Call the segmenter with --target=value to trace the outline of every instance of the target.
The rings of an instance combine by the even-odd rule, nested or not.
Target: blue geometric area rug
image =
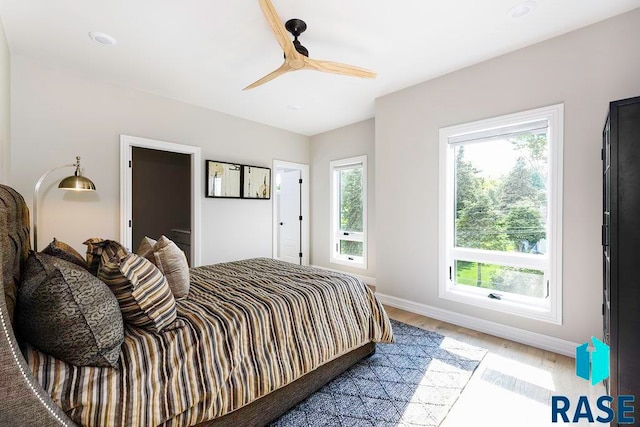
[[[315,427],[416,426],[439,426],[446,416],[486,353],[484,349],[454,340],[436,333],[391,320],[396,342],[391,344],[378,344],[374,355],[361,361],[319,390],[271,424],[272,427]]]

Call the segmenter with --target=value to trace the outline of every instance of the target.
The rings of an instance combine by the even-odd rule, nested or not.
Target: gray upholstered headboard
[[[49,426],[74,425],[57,405],[52,400],[33,377],[19,349],[12,324],[17,288],[20,278],[20,268],[27,256],[30,248],[29,219],[29,212],[22,196],[10,187],[0,185],[0,263],[1,269],[0,284],[3,291],[0,296],[0,426],[23,426],[28,425]]]

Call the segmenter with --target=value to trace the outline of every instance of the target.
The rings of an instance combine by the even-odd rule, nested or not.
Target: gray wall
[[[11,136],[10,127],[11,116],[10,112],[11,72],[11,59],[2,21],[0,16],[0,183],[8,184],[10,179],[10,140]]]
[[[73,171],[69,169],[53,173],[43,185],[40,196],[39,245],[43,245],[55,237],[70,244],[83,253],[86,249],[81,242],[92,236],[119,239],[120,192],[119,171],[119,135],[123,134],[201,147],[203,163],[202,190],[202,264],[260,256],[272,256],[271,200],[225,200],[204,198],[204,159],[214,159],[270,167],[274,158],[309,164],[309,137],[296,134],[187,104],[101,82],[79,73],[19,56],[12,56],[12,185],[31,203],[34,183],[44,171],[59,164],[72,163],[76,155],[81,155],[85,174],[96,183],[98,191],[92,195],[60,191],[55,188],[57,181]]]
[[[376,267],[376,217],[375,202],[376,198],[375,177],[375,125],[374,118],[311,137],[311,156],[312,161],[310,185],[311,201],[311,257],[310,264],[371,277],[375,277]],[[353,157],[367,154],[367,171],[368,247],[367,269],[355,268],[329,262],[330,248],[330,174],[329,165],[330,161]]]
[[[640,50],[637,42],[640,38],[640,9],[380,98],[376,102],[376,143],[377,283],[379,292],[412,301],[576,342],[586,341],[591,335],[600,336],[602,329],[601,304],[601,169],[600,156],[601,134],[609,101],[640,95]],[[565,104],[564,163],[564,233],[563,237],[564,323],[560,326],[484,310],[438,298],[438,133],[440,127],[463,123],[562,102]]]

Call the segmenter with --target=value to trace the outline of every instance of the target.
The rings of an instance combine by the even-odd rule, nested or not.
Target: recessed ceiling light
[[[508,15],[513,19],[517,19],[525,17],[533,11],[538,4],[534,1],[525,1],[520,3],[513,7],[509,10]]]
[[[117,43],[116,39],[109,35],[101,32],[90,32],[89,35],[92,40],[97,43],[104,46],[113,46],[117,44]]]
[[[292,104],[287,106],[287,108],[291,110],[296,111],[300,110],[302,107],[299,105],[295,104]]]

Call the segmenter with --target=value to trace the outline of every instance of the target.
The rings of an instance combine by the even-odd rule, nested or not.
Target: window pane
[[[340,231],[363,232],[363,214],[362,191],[363,187],[362,178],[362,167],[355,167],[337,171],[339,181],[340,195],[339,199],[340,205]]]
[[[456,145],[454,149],[455,161],[455,243],[456,247],[541,254],[546,254],[548,190],[548,148],[546,132],[506,136],[500,139]]]
[[[352,241],[340,240],[340,255],[363,257],[363,242]]]
[[[527,296],[539,298],[544,298],[546,295],[546,289],[544,281],[544,272],[537,270],[511,267],[498,265],[463,261],[458,261],[455,261],[455,273],[456,284],[484,288],[491,290],[506,292]]]

